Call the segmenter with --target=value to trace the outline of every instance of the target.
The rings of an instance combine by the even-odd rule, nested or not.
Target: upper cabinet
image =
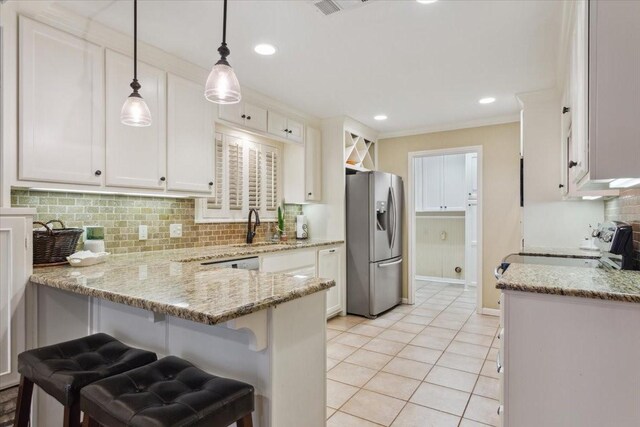
[[[214,105],[203,97],[204,85],[168,73],[167,137],[167,190],[203,193],[211,193],[214,185],[214,146],[215,142]]]
[[[321,201],[322,197],[322,144],[321,131],[315,128],[307,127],[306,131],[305,146],[305,185],[306,201]]]
[[[245,101],[234,104],[222,105],[219,106],[219,118],[232,123],[244,126],[250,129],[266,132],[268,128],[267,123],[267,109]]]
[[[285,144],[284,149],[284,166],[283,170],[284,190],[284,198],[286,203],[300,203],[317,202],[322,199],[321,174],[321,132],[316,129],[308,127],[306,131],[306,137],[304,145],[294,144]]]
[[[571,62],[565,88],[563,114],[570,114],[569,118],[564,118],[563,141],[567,154],[568,180],[580,190],[593,190],[607,188],[613,179],[623,187],[634,178],[640,178],[640,146],[638,142],[640,133],[640,65],[638,58],[638,47],[640,43],[640,27],[637,22],[640,15],[640,1],[591,1],[581,0],[573,3],[573,12],[571,50]],[[640,179],[635,181],[640,186]]]
[[[113,186],[154,189],[164,189],[166,182],[166,86],[166,76],[165,71],[138,61],[138,79],[142,87],[140,94],[145,100],[151,112],[152,124],[147,127],[133,127],[122,124],[120,120],[120,112],[124,102],[131,92],[129,85],[133,71],[133,59],[107,49],[106,59],[106,185]]]
[[[90,185],[94,186],[101,185],[104,166],[104,61],[102,48],[69,34],[21,16],[19,20],[19,133],[18,178],[24,180]]]
[[[415,166],[416,186],[415,195],[416,211],[428,212],[433,211],[464,211],[467,198],[466,167],[466,157],[464,153],[454,155],[428,156],[416,160]]]
[[[285,138],[294,142],[301,143],[304,141],[304,125],[300,122],[287,117],[273,111],[268,111],[268,132],[281,138]]]

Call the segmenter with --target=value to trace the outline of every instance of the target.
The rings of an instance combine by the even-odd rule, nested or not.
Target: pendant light
[[[241,94],[239,82],[232,68],[226,59],[230,52],[227,46],[226,41],[227,0],[224,0],[223,23],[223,36],[222,43],[218,49],[220,56],[220,60],[214,65],[212,70],[208,77],[205,88],[205,96],[207,100],[219,104],[231,104],[238,103],[241,99]]]
[[[152,121],[150,111],[146,103],[139,93],[141,86],[137,79],[137,0],[134,0],[134,75],[133,80],[130,85],[133,91],[126,100],[121,111],[120,120],[125,125],[137,127],[143,127],[150,126]]]

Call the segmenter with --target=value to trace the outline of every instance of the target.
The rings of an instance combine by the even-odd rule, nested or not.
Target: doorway
[[[476,294],[476,312],[482,313],[482,146],[471,146],[458,148],[413,152],[408,154],[408,185],[407,206],[408,228],[408,304],[420,303],[421,295],[417,295],[426,284],[439,284]]]

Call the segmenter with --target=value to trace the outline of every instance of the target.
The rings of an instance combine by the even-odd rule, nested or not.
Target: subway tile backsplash
[[[606,201],[605,204],[605,218],[608,220],[617,220],[627,222],[632,224],[634,232],[634,246],[636,253],[636,268],[640,270],[640,189],[629,189],[621,191],[620,197]]]
[[[96,225],[105,227],[105,244],[107,252],[116,253],[124,253],[242,243],[246,240],[246,223],[195,224],[194,219],[195,200],[191,199],[161,198],[120,195],[89,194],[24,190],[13,190],[11,194],[11,203],[13,207],[33,207],[38,211],[34,220],[44,222],[54,219],[60,219],[68,227],[77,227]],[[289,239],[295,239],[295,216],[302,213],[302,206],[287,204],[285,208],[285,228]],[[276,229],[276,222],[263,222],[258,228],[255,242],[264,241],[271,237]],[[169,225],[174,223],[182,224],[183,234],[182,238],[169,238]],[[143,241],[138,240],[138,225],[148,225],[148,239]],[[77,248],[82,249],[82,241]]]

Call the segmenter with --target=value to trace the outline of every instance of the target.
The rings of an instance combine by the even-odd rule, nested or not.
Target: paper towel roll
[[[297,215],[296,220],[296,238],[299,239],[307,239],[308,237],[308,229],[307,220],[305,215]]]

